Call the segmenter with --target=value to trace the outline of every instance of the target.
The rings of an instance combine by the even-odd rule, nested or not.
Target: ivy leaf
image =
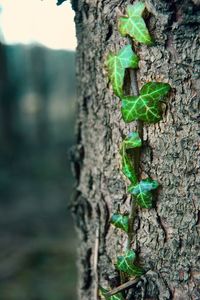
[[[171,88],[168,83],[154,82],[150,82],[145,84],[140,91],[140,96],[127,96],[122,99],[122,116],[124,121],[128,123],[135,120],[140,120],[149,123],[155,123],[161,120],[162,114],[161,106],[159,101],[163,99],[163,97],[167,95]]]
[[[132,37],[135,40],[141,43],[143,43],[147,45],[152,45],[153,41],[150,35],[143,18],[142,17],[145,8],[145,4],[141,2],[137,2],[132,5],[128,5],[126,10],[127,14],[127,16],[120,17],[119,20],[118,29],[122,36],[126,36],[128,35]]]
[[[136,185],[138,182],[136,173],[133,166],[131,158],[125,153],[122,156],[122,171],[125,176],[130,180],[133,185]]]
[[[126,273],[131,276],[141,276],[144,272],[142,268],[138,266],[135,265],[134,262],[136,258],[136,255],[134,251],[132,250],[128,250],[125,254],[124,256],[119,256],[117,259],[117,263],[116,265],[117,269]]]
[[[123,145],[125,148],[126,149],[130,149],[140,147],[142,146],[142,142],[140,137],[139,136],[138,132],[131,132],[123,141]]]
[[[153,197],[151,192],[142,192],[136,196],[137,201],[138,205],[142,208],[148,209],[152,208],[153,201]]]
[[[151,191],[157,188],[158,188],[159,185],[157,181],[150,178],[149,178],[142,180],[136,185],[135,186],[131,185],[128,190],[131,194],[135,195],[138,203],[142,208],[151,208],[152,206],[152,199],[153,199]]]
[[[141,180],[139,184],[138,184],[133,188],[132,193],[135,195],[139,194],[141,191],[142,190],[144,192],[148,192],[157,188],[158,188],[159,185],[157,181],[155,180],[150,179],[152,178],[147,178],[142,180]]]
[[[123,95],[123,86],[124,82],[125,70],[127,68],[138,68],[138,64],[139,60],[138,56],[134,53],[131,47],[131,45],[127,45],[119,51],[119,53],[115,55],[116,54],[111,53],[109,54],[105,63],[105,65],[108,71],[108,75],[112,85],[115,94],[120,97]]]
[[[132,160],[128,154],[126,152],[127,149],[133,149],[139,147],[141,147],[142,143],[138,133],[136,132],[132,132],[123,140],[122,145],[120,152],[120,153],[122,157],[122,171],[125,176],[130,180],[133,185],[136,185],[138,182],[136,173],[133,166]]]
[[[118,293],[112,296],[108,297],[106,295],[109,291],[100,286],[99,289],[103,297],[107,300],[125,300],[121,292]]]
[[[129,220],[128,216],[120,214],[114,213],[116,214],[113,214],[111,218],[111,222],[115,227],[119,228],[128,233],[129,225]]]

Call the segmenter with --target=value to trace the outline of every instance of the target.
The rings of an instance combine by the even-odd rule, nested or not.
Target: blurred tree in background
[[[73,52],[49,50],[40,46],[6,46],[0,43],[0,60],[1,64],[0,73],[0,232],[0,300],[76,300],[75,290],[76,278],[74,248],[77,246],[71,217],[67,207],[70,202],[73,181],[67,152],[74,142],[75,96],[75,69],[74,64],[75,56]]]

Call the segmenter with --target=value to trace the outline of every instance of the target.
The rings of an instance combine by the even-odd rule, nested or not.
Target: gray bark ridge
[[[141,166],[141,173],[158,180],[161,186],[157,195],[155,208],[150,210],[139,210],[135,225],[136,237],[133,247],[139,255],[142,264],[147,272],[129,293],[129,299],[155,299],[196,300],[200,299],[199,242],[199,176],[198,117],[200,90],[200,60],[199,39],[200,11],[197,1],[185,0],[181,1],[147,0],[146,4],[150,15],[147,20],[149,28],[156,42],[153,47],[137,46],[137,52],[140,57],[140,69],[138,73],[138,82],[139,86],[149,81],[158,81],[169,82],[173,89],[172,95],[165,108],[164,119],[157,124],[144,126],[144,142]],[[122,254],[126,246],[127,236],[110,226],[109,220],[112,213],[120,207],[121,212],[130,211],[130,199],[126,193],[126,185],[120,170],[119,146],[124,136],[137,127],[135,123],[125,124],[121,118],[120,101],[113,93],[109,86],[103,65],[106,54],[110,51],[115,51],[127,43],[127,39],[121,37],[117,31],[117,9],[124,9],[129,1],[95,0],[79,0],[72,3],[76,13],[75,19],[78,43],[77,56],[78,119],[77,124],[77,145],[73,152],[74,168],[77,181],[77,191],[73,206],[73,210],[80,237],[79,258],[79,298],[83,300],[98,299],[98,285],[115,287],[119,284],[119,277],[114,266],[116,256]]]

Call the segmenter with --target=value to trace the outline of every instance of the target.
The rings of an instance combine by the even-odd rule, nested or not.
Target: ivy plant
[[[117,261],[116,265],[117,269],[123,272],[128,274],[130,276],[141,276],[144,272],[144,270],[140,267],[138,266],[134,263],[136,259],[136,255],[134,251],[135,250],[128,250],[123,256],[119,256],[117,259]]]
[[[129,225],[129,217],[127,215],[123,215],[119,213],[114,213],[116,214],[113,214],[110,221],[112,225],[113,224],[116,227],[121,229],[127,233],[128,233]]]
[[[122,159],[122,171],[124,175],[128,178],[131,183],[129,187],[128,188],[128,192],[135,196],[138,205],[143,208],[151,208],[153,203],[152,202],[153,198],[152,193],[151,191],[156,189],[159,185],[157,181],[150,178],[148,178],[144,179],[139,182],[137,176],[131,156],[128,155],[127,150],[129,149],[133,149],[138,148],[142,146],[142,141],[137,132],[132,132],[126,137],[122,143],[122,146],[120,152]],[[134,152],[133,155],[134,157]]]
[[[133,195],[135,195],[139,206],[143,208],[151,208],[153,203],[152,204],[153,197],[151,191],[157,189],[159,185],[157,181],[150,178],[146,178],[148,179],[141,180],[137,185],[130,185],[128,189],[129,192]]]
[[[122,147],[123,149],[128,150],[126,149],[131,149],[139,147],[143,146],[142,145],[142,141],[140,137],[139,136],[138,132],[133,132],[129,133],[127,137],[123,140]]]
[[[162,118],[161,100],[167,95],[171,88],[168,83],[154,82],[150,82],[145,84],[140,91],[140,96],[127,96],[122,98],[122,108],[121,108],[123,120],[127,123],[131,122],[135,120],[140,120],[149,123],[155,123],[161,120]]]
[[[158,188],[159,185],[157,181],[150,178],[148,178],[138,181],[137,175],[132,161],[131,156],[128,155],[127,150],[139,148],[142,146],[142,141],[137,132],[132,132],[123,140],[120,151],[122,162],[122,171],[124,175],[128,178],[131,184],[128,188],[128,192],[134,196],[137,203],[141,208],[151,208],[153,205],[153,198],[152,191]],[[114,213],[111,218],[110,222],[116,227],[121,229],[127,233],[129,232],[129,216],[118,213]]]
[[[116,95],[120,97],[123,96],[123,88],[125,73],[125,69],[130,68],[134,68],[132,69],[138,68],[139,57],[133,52],[131,45],[124,46],[117,54],[111,53],[110,52],[105,63],[105,65],[108,71],[108,75],[112,85],[113,86],[113,90]]]
[[[137,175],[133,166],[132,160],[130,156],[127,152],[126,150],[141,147],[142,143],[138,133],[136,132],[132,132],[124,139],[120,152],[122,159],[122,171],[125,176],[129,179],[133,186],[134,185],[138,183]]]
[[[126,11],[127,15],[124,16],[119,18],[118,29],[122,36],[127,36],[127,35],[133,38],[134,40],[147,45],[151,45],[153,44],[153,40],[150,35],[143,18],[142,15],[144,11],[145,7],[145,4],[141,2],[136,2],[132,5],[128,5],[126,9]]]

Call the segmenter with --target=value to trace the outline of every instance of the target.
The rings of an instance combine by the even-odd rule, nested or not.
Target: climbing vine
[[[128,237],[128,244],[127,249],[123,255],[117,257],[115,267],[120,273],[126,275],[122,277],[130,280],[111,291],[100,287],[100,294],[107,300],[125,300],[124,295],[122,291],[128,289],[145,271],[137,263],[137,256],[135,252],[131,247],[134,237],[133,226],[138,206],[143,209],[149,209],[153,207],[153,190],[157,189],[159,185],[157,181],[150,178],[139,179],[139,167],[140,153],[142,145],[143,133],[143,122],[148,123],[158,123],[162,118],[162,108],[161,103],[169,92],[171,88],[168,83],[158,82],[149,82],[143,85],[139,92],[137,82],[130,83],[135,85],[132,91],[134,95],[129,96],[125,95],[124,90],[125,72],[127,68],[130,73],[130,79],[135,81],[135,71],[139,65],[139,58],[132,47],[132,41],[142,43],[149,46],[153,44],[153,40],[148,30],[144,20],[143,15],[145,8],[145,4],[137,0],[133,5],[128,5],[126,9],[126,15],[119,18],[118,23],[118,30],[121,35],[131,38],[131,44],[125,46],[117,53],[109,53],[105,62],[105,67],[115,95],[119,97],[121,101],[121,111],[124,122],[128,123],[133,121],[137,121],[137,126],[138,132],[131,132],[123,141],[120,148],[121,164],[121,169],[124,176],[128,179],[130,184],[127,189],[127,193],[131,194],[132,198],[131,208],[129,214],[122,214],[119,212],[115,212],[110,219],[111,224],[127,233]]]

